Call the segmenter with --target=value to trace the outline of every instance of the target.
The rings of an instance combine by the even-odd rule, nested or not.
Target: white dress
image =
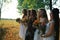
[[[26,29],[28,29],[24,26],[25,25],[21,23],[20,25],[19,36],[24,40],[25,40]]]
[[[42,40],[42,37],[40,36],[42,32],[40,30],[40,34],[38,33],[39,31],[37,28],[34,34],[34,40]]]
[[[39,30],[37,28],[34,34],[34,40],[43,40],[43,38],[41,36],[42,32],[40,30],[40,34],[38,34]],[[40,22],[43,22],[44,20],[44,18],[40,18]]]
[[[53,34],[50,36],[42,39],[45,40],[54,40],[54,31]],[[47,24],[46,28],[46,32],[45,32],[46,34],[49,30],[50,26],[50,24],[54,22],[55,21],[51,21]]]

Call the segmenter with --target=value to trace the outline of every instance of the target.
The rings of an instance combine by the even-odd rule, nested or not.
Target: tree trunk
[[[50,0],[50,10],[52,10],[52,0]]]

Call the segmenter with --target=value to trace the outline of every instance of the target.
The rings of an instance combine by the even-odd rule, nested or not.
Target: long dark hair
[[[44,12],[42,13],[43,15],[43,17],[47,18],[47,14],[45,9],[39,9]]]
[[[54,29],[56,30],[59,28],[57,27],[59,24],[59,9],[57,8],[55,8],[52,10],[51,11],[53,15],[53,19],[55,23],[56,28]]]
[[[54,40],[59,40],[59,9],[57,8],[53,8],[55,9],[51,10],[53,15],[54,24],[54,28],[56,33],[56,37],[55,35],[56,39]]]
[[[32,15],[35,16],[37,16],[36,11],[37,10],[32,9],[31,12],[32,10]]]
[[[51,11],[54,17],[53,18],[54,21],[58,21],[59,17],[59,9],[55,8],[52,10]]]
[[[40,17],[47,19],[45,21],[47,24],[48,22],[47,14],[45,9],[38,9],[42,11],[39,12],[41,12]],[[45,34],[46,29],[46,25],[44,25],[44,28],[41,24],[41,30],[43,30],[42,33]]]
[[[24,19],[24,16],[27,16],[27,9],[23,9],[22,13],[24,14],[23,17]]]
[[[48,20],[47,13],[45,9],[39,9],[41,10],[43,15],[41,16],[44,18],[46,18],[46,22],[48,22]]]

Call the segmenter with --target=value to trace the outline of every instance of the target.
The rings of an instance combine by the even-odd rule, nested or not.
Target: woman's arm
[[[50,29],[49,30],[46,34],[46,37],[48,37],[52,35],[53,32],[54,34],[54,23],[53,21],[50,25]]]
[[[41,36],[43,37],[47,37],[51,36],[54,31],[54,25],[53,21],[50,25],[49,31],[44,35]]]

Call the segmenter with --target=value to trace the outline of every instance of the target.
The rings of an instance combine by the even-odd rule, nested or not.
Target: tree
[[[25,8],[28,9],[36,9],[41,8],[45,8],[46,5],[49,10],[50,5],[49,7],[50,3],[50,0],[18,0],[18,6],[17,7],[19,11],[17,12],[21,13],[21,9]],[[54,0],[52,5],[54,5],[55,4],[57,0]]]
[[[30,0],[18,0],[18,6],[17,7],[19,11],[18,11],[20,14],[21,9],[25,8],[28,9],[33,9],[44,8],[45,6],[44,2],[42,1],[44,0],[32,0],[34,1]]]

